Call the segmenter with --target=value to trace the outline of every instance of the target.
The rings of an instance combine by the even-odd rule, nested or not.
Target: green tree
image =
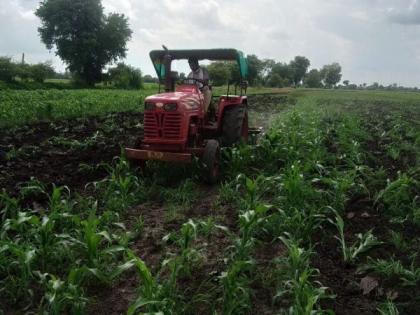
[[[143,79],[142,74],[140,70],[120,62],[117,66],[108,70],[108,80],[112,82],[115,87],[123,89],[139,89],[143,87]]]
[[[310,60],[305,57],[301,56],[297,56],[290,62],[289,66],[291,73],[291,78],[295,86],[299,85],[302,81],[310,65]]]
[[[337,83],[339,83],[341,79],[342,75],[341,73],[342,69],[339,63],[334,63],[330,65],[326,65],[322,68],[321,72],[324,82],[327,87],[335,87]]]
[[[4,81],[9,82],[13,81],[18,71],[16,66],[9,57],[0,57],[0,80]]]
[[[210,79],[215,86],[220,86],[228,83],[233,84],[240,83],[241,79],[238,63],[234,62],[222,61],[217,62],[213,62],[206,67],[209,73]]]
[[[283,87],[283,78],[279,75],[275,73],[274,73],[270,75],[267,81],[267,85],[271,87]]]
[[[293,72],[293,71],[289,65],[288,64],[279,62],[274,65],[272,69],[272,72],[279,75],[281,77],[286,80],[290,83],[292,82]]]
[[[16,70],[17,68],[16,72],[17,76],[23,81],[28,81],[32,76],[32,66],[28,64],[24,63],[19,63],[21,64],[15,64]]]
[[[256,84],[261,82],[262,80],[261,74],[263,70],[264,66],[264,65],[263,61],[259,59],[256,55],[249,55],[247,56],[248,66],[248,81],[250,85],[256,85]]]
[[[262,62],[261,78],[264,85],[268,85],[268,80],[273,68],[276,63],[274,60],[270,59],[264,59]]]
[[[374,83],[366,88],[369,90],[378,90],[380,85],[379,84],[378,82],[374,82]]]
[[[322,87],[322,79],[323,79],[320,71],[316,69],[312,69],[305,77],[304,80],[304,84],[309,88],[318,88]]]
[[[69,70],[85,83],[91,85],[101,80],[102,69],[108,64],[126,56],[126,43],[131,37],[132,32],[129,27],[127,18],[123,15],[113,13],[106,16],[100,0],[43,0],[35,14],[41,19],[42,25],[38,30],[42,41],[50,51],[55,46],[57,50],[56,54],[67,64]]]
[[[210,79],[215,86],[221,86],[228,83],[229,80],[231,76],[231,72],[232,70],[230,65],[226,62],[213,62],[207,66],[207,68],[209,75]]]
[[[148,83],[158,83],[158,78],[152,76],[148,74],[143,77],[143,82]],[[182,73],[181,73],[180,78],[181,80],[181,77]],[[185,75],[184,73],[184,77],[185,79]]]
[[[288,64],[279,62],[271,66],[271,70],[267,77],[266,81],[268,86],[275,87],[282,87],[289,86],[292,82],[293,73],[292,70]]]
[[[237,63],[235,62],[227,62],[228,65],[230,70],[229,82],[232,84],[239,84],[241,81],[241,77],[239,67]]]
[[[33,80],[37,82],[42,83],[46,80],[45,79],[53,77],[55,74],[55,72],[50,62],[46,62],[44,63],[40,63],[33,65],[30,66],[30,76]]]

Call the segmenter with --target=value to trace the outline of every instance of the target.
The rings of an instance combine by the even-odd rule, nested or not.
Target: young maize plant
[[[286,237],[280,237],[280,239],[287,249],[287,254],[283,257],[275,259],[274,263],[276,267],[275,271],[273,272],[277,290],[276,294],[273,298],[273,302],[280,302],[284,300],[288,301],[291,305],[289,309],[289,314],[301,314],[305,315],[318,314],[324,314],[319,305],[320,299],[332,298],[326,294],[327,289],[318,282],[314,280],[319,272],[310,266],[310,259],[313,254],[312,250],[307,250],[299,246],[299,240],[294,240],[291,235],[286,234]]]
[[[180,233],[176,233],[165,236],[164,241],[172,240],[179,245],[180,253],[165,260],[162,264],[162,275],[165,268],[169,272],[167,276],[162,279],[154,278],[144,261],[137,257],[133,252],[129,251],[127,256],[131,259],[127,263],[127,267],[134,266],[141,281],[140,286],[139,295],[135,302],[129,308],[127,314],[137,314],[140,310],[150,313],[175,314],[182,314],[188,306],[187,298],[182,296],[178,288],[178,282],[180,277],[191,277],[191,270],[194,265],[198,263],[199,255],[196,250],[192,247],[194,241],[197,236],[197,224],[190,219],[187,223],[183,224]]]
[[[148,191],[147,187],[140,177],[135,176],[130,169],[129,162],[124,157],[120,157],[114,165],[105,165],[106,169],[108,170],[109,176],[102,181],[94,183],[95,188],[100,192],[100,200],[102,200],[104,206],[109,210],[115,211],[119,213],[124,213],[132,206],[141,202],[147,195]]]
[[[88,301],[84,287],[85,279],[91,276],[97,277],[96,271],[93,269],[85,267],[77,268],[79,267],[75,267],[70,269],[67,277],[63,280],[52,274],[36,272],[39,284],[42,286],[45,292],[40,304],[40,308],[43,313],[58,315],[68,312],[75,314],[83,314],[87,305]]]
[[[51,194],[47,194],[47,201],[44,208],[40,207],[33,209],[21,208],[21,200],[9,197],[4,192],[1,196],[2,216],[0,235],[0,284],[2,288],[2,295],[7,298],[8,303],[18,303],[22,309],[29,306],[43,313],[59,314],[66,313],[83,313],[87,304],[86,287],[93,282],[108,284],[128,268],[126,264],[117,265],[133,237],[133,233],[127,232],[123,224],[118,222],[119,215],[108,211],[97,214],[98,203],[92,198],[71,200],[69,190],[65,187],[53,187]],[[22,198],[37,194],[46,195],[45,187],[33,181],[22,190]],[[130,193],[118,195],[125,200]],[[34,288],[39,288],[35,295]]]
[[[365,271],[371,271],[388,279],[398,278],[402,285],[409,287],[413,287],[417,286],[420,282],[420,267],[417,267],[416,262],[416,257],[414,257],[409,267],[404,267],[401,261],[391,258],[388,260],[383,259],[379,259],[375,260],[371,259],[367,264],[360,268],[360,270]]]
[[[411,177],[406,174],[399,173],[397,179],[393,181],[388,180],[387,186],[377,194],[375,201],[376,205],[381,204],[384,208],[385,212],[391,216],[393,220],[400,221],[410,220],[415,221],[415,219],[420,207],[420,201],[418,192],[420,188],[420,182]],[[399,218],[401,220],[395,220]]]
[[[128,254],[128,258],[130,258],[129,265],[134,266],[139,277],[141,282],[140,291],[139,297],[137,299],[129,308],[127,312],[128,315],[136,314],[138,309],[143,308],[147,309],[151,312],[157,313],[163,311],[167,305],[167,301],[161,297],[162,287],[157,284],[145,262],[136,256],[133,252],[129,251]]]
[[[263,204],[260,199],[266,191],[264,184],[258,185],[258,183],[267,183],[264,177],[259,177],[254,180],[240,174],[236,180],[237,184],[237,190],[244,189],[245,195],[239,204],[243,207],[240,211],[239,216],[239,229],[238,236],[234,238],[234,244],[228,262],[227,270],[220,275],[219,280],[222,286],[221,309],[216,305],[212,308],[220,310],[222,314],[242,314],[251,308],[250,301],[251,296],[250,285],[252,281],[251,278],[255,271],[255,262],[252,258],[256,240],[255,238],[267,216],[270,206]]]
[[[335,221],[328,220],[335,225],[340,235],[335,237],[339,242],[343,257],[345,263],[353,263],[357,258],[361,254],[365,252],[378,245],[382,244],[382,242],[378,241],[376,237],[372,234],[372,230],[369,231],[363,234],[361,233],[357,234],[358,239],[354,244],[349,247],[345,240],[344,231],[344,221],[337,211],[333,210],[335,217]]]
[[[388,300],[386,302],[381,304],[377,309],[380,315],[398,315],[400,314],[397,307],[395,305],[392,301]]]

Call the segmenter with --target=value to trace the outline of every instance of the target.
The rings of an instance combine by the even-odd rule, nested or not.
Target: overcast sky
[[[103,4],[107,12],[123,13],[128,16],[133,33],[133,37],[128,46],[128,54],[126,62],[142,69],[144,73],[152,74],[153,69],[148,58],[148,52],[164,44],[170,48],[237,48],[248,54],[255,54],[261,58],[271,58],[277,61],[287,62],[297,55],[304,55],[310,59],[312,68],[318,68],[328,63],[339,62],[343,68],[343,78],[358,83],[371,83],[376,81],[385,84],[397,83],[407,86],[420,86],[420,0],[244,0],[103,0]],[[33,13],[40,1],[32,0],[0,0],[0,55],[8,55],[18,60],[24,51],[28,62],[52,60],[59,70],[66,68],[55,55],[54,51],[49,52],[40,41],[37,30],[40,23]]]

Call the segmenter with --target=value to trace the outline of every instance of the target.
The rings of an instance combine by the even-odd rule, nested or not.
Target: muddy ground
[[[112,114],[102,118],[94,117],[83,119],[75,119],[53,122],[44,122],[11,130],[0,130],[0,148],[9,156],[0,163],[0,187],[5,188],[7,192],[14,194],[32,178],[48,185],[53,183],[58,186],[66,185],[72,190],[81,191],[87,183],[100,179],[107,175],[104,167],[100,167],[102,163],[112,163],[113,158],[121,153],[121,147],[130,142],[133,138],[142,133],[143,114],[139,113],[124,113]]]

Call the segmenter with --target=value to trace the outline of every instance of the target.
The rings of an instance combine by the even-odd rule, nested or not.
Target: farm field
[[[208,186],[201,182],[199,162],[187,167],[150,163],[145,173],[130,165],[121,154],[121,148],[142,133],[142,102],[151,90],[144,93],[108,90],[82,91],[7,91],[1,94],[0,137],[0,188],[0,313],[17,314],[28,312],[51,314],[140,314],[144,313],[179,314],[417,314],[420,301],[420,111],[420,95],[415,93],[309,90],[298,89],[289,93],[254,95],[249,98],[250,122],[264,127],[265,132],[254,146],[241,146],[223,150],[224,177],[220,185]]]
[[[48,89],[26,90],[0,89],[0,128],[13,127],[28,123],[33,123],[43,121],[49,121],[96,116],[103,116],[110,113],[133,111],[142,111],[145,97],[152,94],[156,94],[158,90],[158,84],[146,83],[143,90],[137,91],[109,89],[87,89],[83,90],[77,89]],[[286,93],[291,89],[265,88],[256,88],[250,87],[247,94],[268,94],[277,93],[282,94]],[[226,93],[227,87],[215,88],[214,94],[218,95]]]

